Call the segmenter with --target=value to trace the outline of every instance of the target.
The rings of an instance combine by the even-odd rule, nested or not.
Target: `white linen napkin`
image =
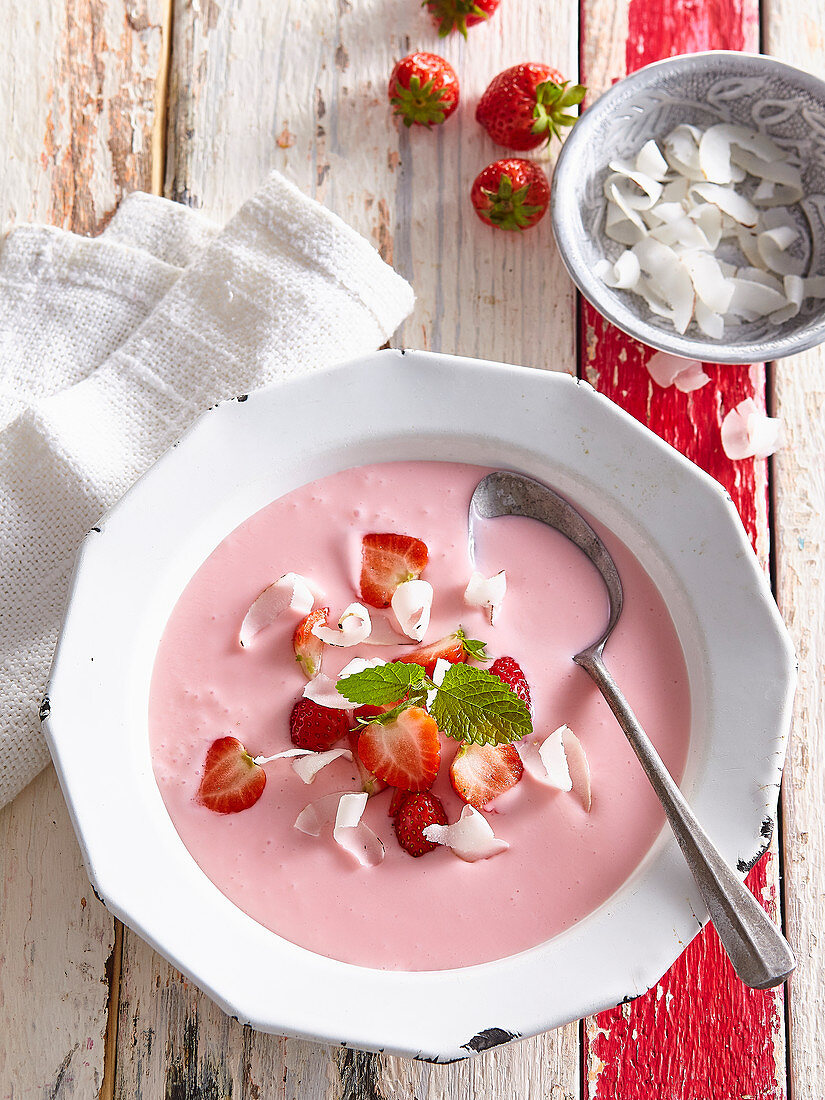
[[[410,286],[382,261],[372,246],[333,215],[275,173],[222,230],[185,206],[139,193],[126,198],[102,236],[91,240],[45,226],[12,230],[0,249],[0,806],[10,800],[49,760],[39,727],[38,712],[62,615],[75,551],[89,528],[205,408],[219,400],[378,348],[410,312],[414,300]]]

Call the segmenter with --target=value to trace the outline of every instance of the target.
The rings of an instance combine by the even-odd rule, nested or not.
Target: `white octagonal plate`
[[[168,616],[193,572],[227,534],[261,507],[301,484],[345,468],[378,461],[434,459],[518,469],[552,485],[612,530],[639,558],[669,605],[688,663],[692,704],[691,740],[683,790],[725,858],[745,871],[764,849],[773,826],[793,692],[794,659],[785,629],[731,500],[717,483],[592,388],[567,376],[506,365],[422,353],[386,351],[220,405],[211,410],[146,474],[83,541],[44,709],[46,733],[94,887],[110,909],[234,1016],[258,1029],[443,1061],[563,1024],[642,993],[659,979],[707,919],[706,909],[672,838],[664,831],[630,880],[596,911],[557,937],[520,955],[459,970],[417,973],[377,971],[331,960],[286,942],[244,914],[205,877],[181,842],[163,805],[150,760],[147,715],[150,678],[157,646]]]

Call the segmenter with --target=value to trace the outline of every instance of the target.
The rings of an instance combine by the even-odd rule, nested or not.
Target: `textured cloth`
[[[222,230],[186,207],[139,193],[126,198],[101,238],[87,239],[47,227],[24,227],[11,232],[0,249],[0,806],[12,798],[48,761],[48,752],[39,729],[38,712],[64,607],[74,555],[87,530],[204,409],[222,399],[378,348],[412,309],[413,292],[365,240],[278,175],[273,175]]]

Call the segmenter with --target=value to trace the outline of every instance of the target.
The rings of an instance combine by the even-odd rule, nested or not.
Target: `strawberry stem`
[[[445,122],[445,108],[450,105],[442,103],[447,89],[434,90],[434,80],[430,79],[422,87],[419,76],[411,76],[409,88],[405,88],[396,80],[395,93],[390,101],[394,107],[394,113],[402,118],[405,126],[410,127],[414,124],[429,126]]]
[[[467,36],[467,28],[466,21],[468,16],[472,15],[482,19],[489,19],[489,13],[482,10],[474,0],[422,0],[422,6],[426,7],[438,24],[438,31],[439,37],[447,37],[455,28],[466,40]]]
[[[496,191],[482,189],[482,193],[488,200],[490,205],[484,212],[486,218],[497,227],[506,230],[520,230],[528,226],[533,215],[540,212],[542,208],[525,202],[530,185],[529,183],[514,191],[512,179],[504,173],[501,177]]]
[[[558,84],[549,80],[538,85],[536,89],[537,102],[533,112],[534,122],[531,129],[534,134],[547,133],[548,143],[553,135],[561,139],[563,128],[572,126],[577,120],[577,116],[565,113],[565,109],[580,104],[584,98],[587,90],[585,86],[579,85],[570,86],[568,81]]]

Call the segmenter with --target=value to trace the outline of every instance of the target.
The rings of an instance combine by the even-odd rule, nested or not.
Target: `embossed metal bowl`
[[[606,204],[602,188],[613,158],[632,158],[648,139],[661,140],[678,124],[689,123],[705,128],[720,122],[742,125],[764,133],[784,149],[801,171],[805,197],[791,209],[802,236],[791,249],[804,249],[805,275],[825,275],[825,82],[770,57],[724,51],[714,51],[676,57],[651,64],[613,86],[585,111],[564,144],[553,179],[552,218],[557,243],[568,271],[583,294],[603,316],[630,335],[652,347],[681,356],[720,363],[749,363],[779,359],[825,342],[825,299],[807,299],[796,317],[776,326],[766,318],[734,326],[726,323],[722,341],[706,337],[693,321],[684,335],[679,335],[667,319],[655,316],[642,298],[627,291],[611,289],[593,272],[599,259],[616,259],[623,247],[604,235]]]

